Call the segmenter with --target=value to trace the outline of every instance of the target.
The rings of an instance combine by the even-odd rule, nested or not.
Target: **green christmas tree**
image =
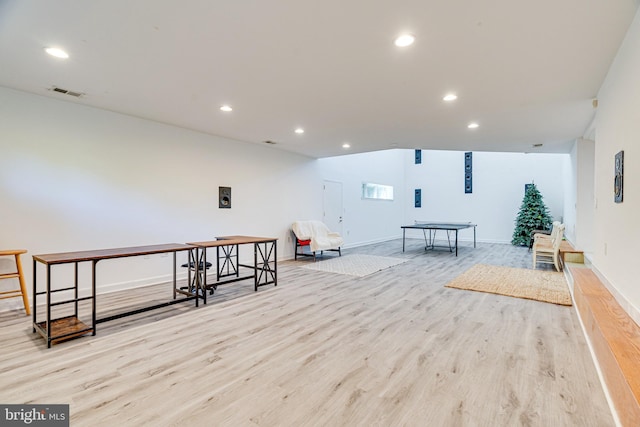
[[[552,219],[540,193],[536,186],[533,183],[526,186],[526,190],[519,213],[515,221],[516,225],[511,242],[513,245],[528,246],[530,241],[532,230],[548,230],[552,225]]]

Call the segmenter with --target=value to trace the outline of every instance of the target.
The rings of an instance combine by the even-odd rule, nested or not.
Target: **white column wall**
[[[577,142],[577,163],[578,167],[575,191],[576,195],[576,239],[573,241],[576,247],[589,255],[593,252],[594,247],[592,230],[594,226],[595,198],[594,190],[595,142],[587,139],[579,139]]]
[[[566,163],[563,177],[564,191],[565,196],[564,201],[564,214],[565,236],[570,242],[575,243],[576,241],[577,190],[578,180],[578,139],[573,144],[569,157]]]

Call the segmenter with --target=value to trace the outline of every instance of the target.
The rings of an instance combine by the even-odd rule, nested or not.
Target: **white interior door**
[[[344,236],[343,231],[343,200],[342,183],[334,181],[324,181],[323,186],[323,221],[331,231],[337,232]]]

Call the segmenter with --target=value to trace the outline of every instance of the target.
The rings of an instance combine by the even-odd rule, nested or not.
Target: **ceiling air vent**
[[[50,89],[51,91],[71,96],[79,98],[80,97],[85,94],[79,92],[71,91],[69,90],[57,87],[56,88],[55,86]]]

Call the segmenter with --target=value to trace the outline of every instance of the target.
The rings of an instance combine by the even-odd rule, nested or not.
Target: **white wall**
[[[326,179],[343,183],[344,199],[344,231],[347,247],[401,237],[400,225],[412,223],[416,220],[471,221],[478,224],[477,235],[479,241],[507,243],[511,241],[517,215],[524,195],[524,185],[531,182],[536,183],[552,216],[560,221],[564,214],[565,189],[563,185],[564,174],[570,159],[568,154],[535,154],[473,152],[473,194],[464,194],[464,152],[422,150],[422,164],[414,165],[414,150],[390,150],[380,152],[320,159],[319,163],[322,175]],[[395,198],[394,202],[361,200],[360,187],[363,182],[393,185],[395,189]],[[417,187],[422,189],[422,208],[414,208],[414,191]],[[460,235],[461,240],[473,240],[472,230],[463,230]]]
[[[8,89],[0,87],[0,248],[24,248],[30,252],[22,257],[28,284],[31,289],[31,255],[49,253],[177,242],[202,241],[216,236],[235,234],[275,236],[279,238],[279,258],[293,257],[293,247],[288,241],[290,224],[301,217],[317,217],[322,209],[322,176],[317,160],[263,146],[224,139],[154,122]],[[153,276],[167,277],[172,262],[157,255],[147,259],[104,261],[99,264],[100,291],[154,280]],[[218,186],[232,186],[232,209],[218,209]],[[21,305],[20,299],[0,300],[0,308]],[[8,279],[0,282],[0,290],[12,285]],[[0,268],[7,268],[11,261],[5,258]]]
[[[479,152],[474,152],[472,157],[473,189],[471,194],[464,193],[464,152],[452,151],[422,151],[422,164],[415,165],[413,150],[408,150],[405,154],[407,182],[407,201],[405,207],[405,223],[412,223],[416,220],[427,220],[465,222],[470,221],[477,224],[477,240],[489,242],[510,242],[515,226],[515,220],[520,208],[524,195],[525,184],[534,182],[543,196],[544,201],[554,219],[562,220],[564,208],[564,189],[563,184],[564,170],[570,157],[565,154],[538,154]],[[418,188],[422,188],[422,208],[415,208],[413,204],[413,191]],[[461,232],[460,240],[473,240],[473,234]]]
[[[640,209],[640,128],[640,12],[638,12],[598,94],[598,109],[596,115],[595,166],[595,204],[593,238],[593,265],[609,285],[614,294],[629,313],[640,323],[640,288],[634,266],[638,259],[638,244],[640,240],[640,225],[638,221]],[[614,155],[624,149],[624,202],[619,204],[613,203]]]
[[[384,151],[320,159],[319,167],[324,178],[328,180],[342,182],[343,186],[344,210],[344,217],[343,230],[346,247],[382,241],[400,237],[400,229],[403,217],[403,207],[406,203],[404,168],[404,150],[388,150]],[[361,186],[365,182],[394,186],[394,201],[389,201],[361,199]]]

